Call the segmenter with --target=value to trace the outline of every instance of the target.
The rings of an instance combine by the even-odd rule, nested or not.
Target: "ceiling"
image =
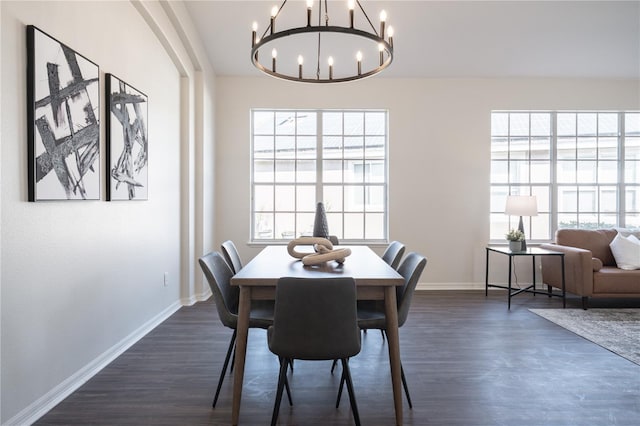
[[[406,78],[537,77],[640,78],[640,1],[441,1],[361,0],[362,6],[376,26],[380,10],[387,10],[388,24],[395,28],[393,65],[382,73],[382,77]],[[184,2],[200,36],[216,74],[226,76],[255,76],[260,74],[250,63],[251,23],[257,20],[259,36],[268,25],[271,7],[281,4],[281,0],[261,1],[236,1],[201,0]],[[277,29],[304,25],[304,1],[289,0],[283,11],[290,9],[291,16],[278,17]],[[328,5],[332,25],[346,25],[346,1],[329,0]]]

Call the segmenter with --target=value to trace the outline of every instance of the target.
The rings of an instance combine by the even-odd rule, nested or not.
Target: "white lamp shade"
[[[538,213],[537,208],[537,200],[536,196],[508,196],[506,201],[505,214],[509,215],[518,216],[537,216]]]

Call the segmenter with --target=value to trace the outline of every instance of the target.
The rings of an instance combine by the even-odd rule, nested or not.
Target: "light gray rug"
[[[640,365],[640,309],[591,309],[587,310],[579,309],[528,309],[532,312],[558,325],[615,353],[635,363]]]

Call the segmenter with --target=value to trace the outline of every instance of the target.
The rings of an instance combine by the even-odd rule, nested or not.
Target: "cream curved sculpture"
[[[316,265],[322,263],[334,260],[340,264],[344,263],[346,257],[351,254],[351,250],[348,248],[334,249],[333,245],[328,239],[319,237],[300,237],[289,242],[287,248],[288,253],[293,257],[301,259],[303,264],[306,266]],[[315,253],[311,253],[299,252],[295,250],[298,245],[311,245],[315,248]]]

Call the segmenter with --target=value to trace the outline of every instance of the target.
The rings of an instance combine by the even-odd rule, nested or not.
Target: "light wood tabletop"
[[[400,359],[396,293],[396,287],[404,284],[404,278],[367,246],[348,246],[352,251],[343,264],[332,261],[313,266],[304,266],[301,261],[290,256],[286,246],[267,246],[231,279],[231,284],[240,286],[240,292],[235,359],[232,416],[232,424],[237,425],[239,421],[248,333],[248,329],[251,300],[264,299],[274,300],[275,294],[275,287],[279,278],[284,277],[316,278],[337,277],[353,277],[355,281],[359,300],[385,300],[386,326],[396,421],[397,426],[403,423]]]

